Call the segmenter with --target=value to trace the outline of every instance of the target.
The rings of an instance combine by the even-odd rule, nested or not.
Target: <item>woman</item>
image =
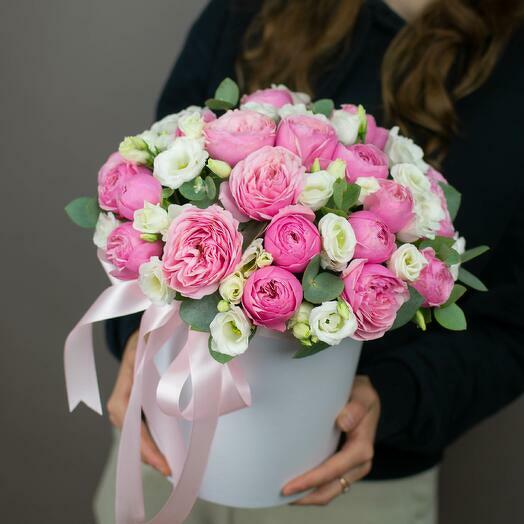
[[[465,196],[457,226],[473,245],[485,243],[492,247],[490,254],[479,259],[473,269],[491,289],[487,294],[474,294],[463,302],[469,318],[468,332],[448,333],[434,327],[422,337],[414,327],[392,332],[385,339],[366,344],[352,396],[336,421],[347,436],[339,452],[322,465],[282,487],[285,494],[314,489],[292,507],[245,511],[198,503],[188,521],[221,523],[238,522],[386,522],[435,522],[436,467],[446,446],[469,428],[516,398],[524,389],[524,310],[519,298],[524,295],[524,220],[518,208],[523,192],[524,161],[521,153],[524,82],[522,3],[517,1],[474,0],[268,0],[256,3],[213,0],[197,20],[162,94],[158,108],[158,118],[211,97],[222,77],[236,77],[247,91],[277,82],[313,94],[315,98],[332,98],[336,103],[359,102],[386,124],[397,124],[423,144],[430,159]],[[131,381],[138,317],[130,317],[109,323],[108,339],[114,353],[125,356],[108,408],[114,426],[121,427]],[[168,467],[143,425],[143,460],[166,475]],[[363,476],[378,482],[356,484],[350,496],[336,498]],[[310,505],[328,505],[319,512]],[[163,480],[158,490],[168,491]]]

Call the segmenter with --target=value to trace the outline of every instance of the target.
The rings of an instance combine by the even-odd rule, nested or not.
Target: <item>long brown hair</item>
[[[435,160],[442,156],[451,137],[457,133],[459,124],[455,109],[456,102],[480,87],[491,74],[502,51],[514,30],[521,24],[523,17],[522,1],[516,0],[434,0],[416,19],[404,26],[391,43],[383,59],[381,74],[384,116],[388,124],[396,123],[406,133],[412,132],[425,144],[427,154]],[[283,83],[292,88],[312,94],[312,85],[323,64],[333,62],[351,43],[351,37],[363,0],[264,0],[262,7],[245,34],[243,49],[237,62],[237,72],[244,89],[251,90],[267,86],[271,83]]]

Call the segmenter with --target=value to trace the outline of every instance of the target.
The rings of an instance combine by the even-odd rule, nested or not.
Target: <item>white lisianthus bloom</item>
[[[321,262],[321,266],[326,269],[331,269],[337,271],[342,271],[346,266],[353,256],[357,241],[353,229],[346,218],[337,215],[332,213],[327,213],[319,222],[318,226],[322,241]]]
[[[343,110],[334,110],[331,119],[331,123],[335,129],[338,138],[340,142],[347,146],[354,144],[357,140],[359,130],[361,121],[358,113],[352,114]]]
[[[392,178],[399,184],[409,189],[413,196],[425,196],[429,193],[431,193],[431,186],[430,181],[418,167],[409,163],[400,163],[392,167],[391,173]]]
[[[282,119],[290,116],[297,115],[303,115],[314,116],[313,112],[307,109],[306,105],[302,103],[298,103],[296,104],[286,104],[278,109],[278,114]]]
[[[278,122],[279,118],[279,110],[274,106],[270,104],[257,102],[247,102],[239,107],[242,110],[251,110],[261,114],[270,118]]]
[[[413,282],[417,280],[422,270],[428,263],[423,254],[419,251],[415,245],[407,243],[402,245],[394,251],[387,265],[390,270],[400,279],[406,281]]]
[[[94,244],[99,248],[105,250],[107,246],[107,240],[112,231],[122,223],[118,220],[112,212],[101,212],[98,217],[93,238]]]
[[[327,172],[336,179],[346,179],[346,162],[341,159],[337,159],[328,164]]]
[[[326,205],[329,199],[333,194],[333,186],[335,179],[328,171],[323,170],[305,174],[305,183],[302,192],[299,197],[299,202],[315,211]]]
[[[320,306],[313,308],[310,314],[309,323],[312,335],[322,341],[330,345],[337,345],[344,339],[353,335],[357,328],[357,322],[351,306],[344,301],[345,309],[344,315],[341,314],[341,309],[338,301],[323,302]]]
[[[466,242],[464,237],[460,237],[457,232],[455,234],[455,241],[452,247],[455,251],[457,251],[460,256],[465,252]],[[458,279],[458,274],[461,264],[459,263],[453,265],[449,267],[451,273],[455,281]]]
[[[119,152],[122,156],[122,157],[131,162],[138,164],[146,164],[152,160],[152,156],[147,143],[143,138],[137,135],[138,136],[130,136],[125,138],[119,145]]]
[[[219,292],[222,298],[228,302],[234,304],[239,304],[241,300],[244,287],[245,280],[241,272],[238,271],[231,274],[224,279],[220,284],[219,288]]]
[[[237,269],[239,271],[243,274],[245,278],[249,277],[258,267],[257,261],[262,254],[265,253],[263,246],[263,238],[257,238],[251,242],[251,243],[244,252],[241,259]]]
[[[271,265],[273,261],[273,257],[272,254],[264,250],[257,256],[256,260],[256,264],[258,268],[266,267],[267,266]]]
[[[390,130],[388,139],[384,151],[389,156],[390,166],[402,163],[408,163],[416,165],[421,171],[426,172],[429,167],[427,163],[423,159],[424,153],[421,147],[414,143],[412,139],[399,135],[399,129],[397,125]]]
[[[201,111],[193,111],[181,116],[178,122],[178,127],[184,134],[186,136],[190,138],[201,138],[205,123],[201,115]]]
[[[164,151],[170,147],[173,143],[175,139],[173,134],[164,133],[158,134],[150,130],[146,130],[139,135],[138,136],[144,140],[152,151],[156,152],[160,152]]]
[[[420,238],[425,238],[434,239],[440,228],[440,223],[445,217],[445,212],[442,207],[440,200],[437,195],[430,192],[425,195],[413,195],[414,204],[413,208],[414,214],[414,219],[404,228],[398,232],[397,237],[404,242],[412,242]]]
[[[203,145],[201,140],[187,137],[181,137],[176,139],[171,147],[157,156],[154,161],[154,169],[153,174],[163,185],[173,189],[177,189],[183,184],[193,179],[199,175],[204,167],[208,157],[208,153],[204,150]]]
[[[149,202],[144,202],[144,208],[134,211],[134,217],[133,228],[143,233],[153,234],[160,233],[166,230],[169,224],[168,214],[167,211],[158,204],[153,204]]]
[[[251,324],[240,307],[236,306],[232,306],[228,311],[218,313],[210,324],[211,342],[211,349],[222,354],[232,356],[236,356],[243,353],[247,350],[251,331]]]
[[[163,305],[171,303],[175,296],[175,291],[169,287],[162,268],[162,263],[158,257],[152,257],[149,261],[140,265],[138,283],[142,291],[151,301],[154,305]]]
[[[355,182],[356,184],[360,186],[360,192],[358,201],[362,205],[367,197],[380,189],[380,185],[378,181],[375,177],[358,177]]]
[[[198,106],[189,106],[189,107],[179,112],[168,115],[153,124],[150,129],[153,132],[157,134],[162,134],[164,133],[174,135],[177,131],[180,118],[190,113],[195,112],[202,114],[203,108]]]
[[[282,89],[287,90],[290,94],[294,105],[295,104],[301,104],[308,105],[311,101],[311,97],[307,93],[301,92],[296,92],[289,89],[286,85],[282,84],[271,84],[271,89]]]

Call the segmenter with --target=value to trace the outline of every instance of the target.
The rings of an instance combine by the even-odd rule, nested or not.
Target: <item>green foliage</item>
[[[236,106],[239,100],[239,86],[230,78],[225,78],[219,85],[215,92],[214,98],[206,100],[206,106],[214,110],[226,110],[231,109]]]
[[[453,303],[445,307],[435,308],[434,311],[434,315],[437,322],[443,327],[449,330],[460,331],[467,329],[467,324],[465,316],[461,308],[457,304]]]
[[[316,255],[310,262],[306,268],[302,279],[302,283],[304,294],[304,299],[314,304],[320,304],[324,302],[334,300],[340,296],[344,288],[343,282],[338,276],[328,272],[320,272],[320,255]]]
[[[418,293],[418,291],[412,287],[408,287],[410,296],[409,300],[404,303],[401,307],[398,312],[395,320],[390,330],[396,329],[403,326],[413,319],[424,301],[424,297]]]
[[[217,312],[217,305],[221,297],[215,292],[214,294],[205,296],[199,300],[188,298],[182,301],[180,308],[180,315],[183,321],[196,331],[209,332],[209,327]]]
[[[481,245],[466,251],[461,255],[460,256],[460,262],[463,263],[467,262],[483,254],[489,250],[489,246],[483,245]]]
[[[330,347],[329,345],[321,341],[319,341],[309,346],[301,346],[300,348],[293,356],[294,359],[298,359],[308,357],[320,352]]]
[[[467,289],[463,286],[459,284],[455,284],[450,295],[450,296],[446,302],[442,307],[446,307],[456,302],[466,293]]]
[[[240,225],[240,230],[242,234],[243,238],[243,242],[242,251],[245,251],[252,241],[261,236],[264,232],[267,227],[268,223],[266,222],[262,222],[251,220]]]
[[[480,279],[462,267],[460,267],[458,275],[458,280],[463,283],[475,290],[484,292],[488,290],[486,286],[482,282]]]
[[[456,241],[452,238],[438,236],[433,239],[424,239],[418,246],[421,250],[429,247],[433,248],[437,257],[448,265],[458,264],[460,261],[460,256],[456,250],[451,247]]]
[[[350,208],[354,206],[358,201],[361,189],[359,185],[355,184],[349,184],[345,179],[337,179],[333,186],[333,196],[332,198],[336,208],[337,209],[343,212],[347,215]]]
[[[452,220],[455,220],[461,204],[461,193],[457,191],[454,187],[448,184],[443,182],[438,182],[443,191],[445,196],[449,213]]]
[[[94,228],[96,225],[100,211],[96,197],[79,197],[70,202],[65,208],[66,213],[75,224],[83,228]]]
[[[212,339],[210,335],[208,342],[208,346],[210,355],[212,356],[214,360],[221,364],[226,364],[231,361],[234,357],[229,355],[224,354],[213,350],[211,346],[211,341]]]
[[[312,104],[312,109],[313,113],[318,114],[322,114],[329,118],[334,109],[334,104],[333,100],[329,99],[319,99]]]

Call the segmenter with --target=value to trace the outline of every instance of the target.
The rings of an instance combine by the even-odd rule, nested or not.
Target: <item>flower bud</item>
[[[152,160],[152,155],[146,142],[143,138],[136,136],[130,136],[132,137],[127,137],[119,144],[119,153],[128,161],[139,164],[150,164]]]
[[[226,277],[220,284],[219,288],[219,292],[222,298],[229,303],[238,304],[240,301],[242,296],[244,285],[244,278],[240,272],[235,272]]]
[[[310,171],[311,173],[316,172],[321,170],[321,167],[319,158],[317,156],[311,166]]]
[[[273,257],[270,253],[266,251],[262,251],[257,257],[256,261],[256,265],[260,268],[271,265],[273,261]]]
[[[140,237],[141,239],[147,242],[151,242],[152,243],[157,241],[158,239],[159,241],[159,235],[155,234],[148,233],[144,233],[140,235]]]
[[[298,323],[294,325],[292,330],[295,337],[296,338],[300,340],[308,339],[310,337],[311,331],[308,325],[304,323]]]
[[[348,320],[350,317],[350,310],[348,305],[345,300],[338,299],[337,304],[337,311],[340,316],[345,320]]]
[[[337,159],[330,163],[327,169],[328,173],[336,179],[345,179],[346,171],[346,162],[341,159]]]
[[[207,163],[208,168],[215,174],[222,179],[228,178],[231,172],[232,168],[227,162],[219,160],[213,159],[209,159]]]
[[[229,311],[230,307],[230,303],[225,300],[220,300],[217,305],[217,310],[222,313]]]

